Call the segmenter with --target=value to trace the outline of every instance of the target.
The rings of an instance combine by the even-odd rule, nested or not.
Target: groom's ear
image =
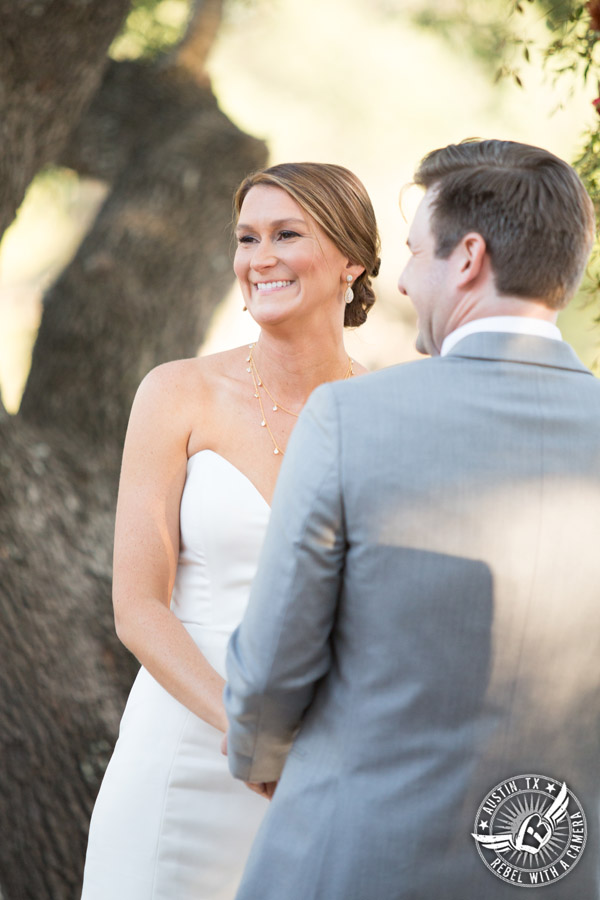
[[[477,232],[468,232],[460,241],[454,252],[458,287],[467,287],[480,276],[487,250],[486,243],[483,237]]]

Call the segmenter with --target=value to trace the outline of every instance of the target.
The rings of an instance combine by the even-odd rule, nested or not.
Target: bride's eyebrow
[[[295,223],[303,227],[307,227],[306,221],[300,218],[290,217],[291,218],[286,218],[275,220],[270,223],[270,227],[274,229],[286,225],[290,225]],[[245,230],[252,230],[253,225],[239,222],[236,227],[236,231]]]

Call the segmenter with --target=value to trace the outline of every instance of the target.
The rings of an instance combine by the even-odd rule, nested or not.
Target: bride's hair
[[[285,191],[320,225],[336,246],[352,263],[364,266],[365,270],[352,285],[354,300],[345,307],[344,326],[358,326],[365,322],[369,310],[375,301],[375,296],[370,279],[378,275],[380,263],[380,241],[374,211],[369,197],[363,184],[350,170],[337,165],[307,162],[279,164],[254,173],[246,177],[237,190],[234,200],[234,214],[237,221],[244,200],[251,188],[258,185],[279,187]]]

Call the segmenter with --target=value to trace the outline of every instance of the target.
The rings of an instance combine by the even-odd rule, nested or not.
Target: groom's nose
[[[400,293],[405,296],[408,296],[404,281],[404,269],[399,277],[397,285]]]

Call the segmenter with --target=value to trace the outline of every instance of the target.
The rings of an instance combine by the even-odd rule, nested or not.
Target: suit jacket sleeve
[[[228,681],[224,696],[229,721],[228,760],[233,775],[246,781],[257,782],[277,780],[305,710],[310,705],[317,683],[329,670],[331,657],[330,638],[337,603],[345,550],[345,540],[340,482],[340,452],[335,399],[330,385],[323,385],[314,392],[300,417],[290,441],[275,493],[269,526],[245,617],[230,641],[227,658]]]

